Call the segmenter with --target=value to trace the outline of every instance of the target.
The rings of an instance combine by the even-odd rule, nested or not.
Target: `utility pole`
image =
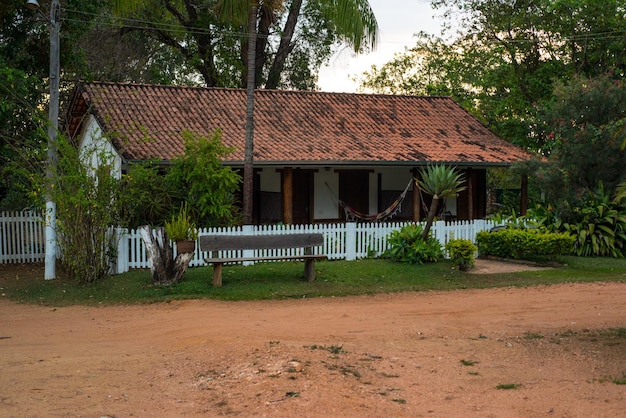
[[[56,279],[57,238],[56,233],[56,205],[52,196],[52,191],[56,174],[58,158],[57,139],[59,112],[60,53],[61,6],[58,0],[51,0],[49,21],[50,31],[50,60],[49,75],[50,91],[49,104],[48,143],[46,178],[45,238],[45,280]],[[40,6],[37,0],[27,0],[26,5],[28,9],[40,11]]]

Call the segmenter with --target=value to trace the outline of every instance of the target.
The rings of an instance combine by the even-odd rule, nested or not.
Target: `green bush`
[[[439,261],[443,256],[441,245],[437,239],[429,235],[427,240],[422,240],[423,229],[422,225],[416,224],[411,224],[390,233],[388,237],[388,243],[389,247],[382,256],[388,258],[394,261],[419,264],[428,263],[433,263]]]
[[[454,265],[459,267],[460,270],[465,270],[474,267],[475,253],[478,248],[473,244],[471,240],[463,239],[451,239],[445,246],[445,248],[448,252],[450,258]]]
[[[120,211],[118,181],[112,175],[113,157],[110,153],[99,150],[95,147],[86,147],[80,150],[64,136],[59,135],[57,143],[59,159],[54,174],[54,183],[51,189],[53,198],[57,206],[57,228],[58,248],[60,252],[59,265],[66,276],[80,284],[94,283],[107,277],[110,273],[111,266],[117,255],[117,238],[110,227],[118,224]],[[99,165],[95,168],[86,166],[83,161],[98,161]]]
[[[604,256],[616,258],[623,258],[626,254],[626,206],[623,202],[618,189],[613,200],[600,184],[595,192],[585,192],[580,206],[571,208],[570,219],[566,222],[556,214],[553,205],[538,206],[528,212],[527,217],[529,222],[540,228],[553,232],[562,232],[570,234],[575,240],[573,254],[580,256]]]
[[[545,232],[535,229],[530,230],[512,229],[506,229],[493,232],[482,231],[477,234],[477,240],[478,250],[481,255],[491,255],[499,257],[518,259],[533,255],[547,255],[553,257],[563,254],[568,254],[572,251],[575,239],[570,235],[566,233],[555,233]]]

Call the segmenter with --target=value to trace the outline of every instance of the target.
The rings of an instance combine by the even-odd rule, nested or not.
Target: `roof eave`
[[[273,167],[280,166],[344,166],[348,167],[353,166],[407,166],[411,167],[420,166],[426,166],[433,163],[432,161],[381,161],[359,160],[354,161],[336,160],[314,161],[294,161],[296,160],[286,161],[275,160],[273,161],[254,161],[254,166],[257,167],[269,166]],[[437,164],[443,164],[467,167],[508,167],[519,161],[507,162],[487,162],[451,161],[433,161]],[[243,166],[243,161],[235,160],[226,160],[222,162],[229,166]]]

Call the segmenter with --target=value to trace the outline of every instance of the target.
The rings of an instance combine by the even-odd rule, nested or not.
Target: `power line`
[[[98,22],[103,25],[113,27],[117,27],[122,26],[129,29],[155,30],[170,33],[211,34],[240,38],[248,36],[246,32],[220,29],[214,27],[210,29],[191,26],[183,26],[179,24],[159,22],[133,18],[126,18],[114,16],[104,16],[100,14],[87,12],[76,10],[63,9],[64,11],[80,15],[98,18],[106,17],[107,20]],[[539,35],[548,35],[559,36],[554,40],[565,41],[600,40],[607,40],[624,38],[626,41],[626,29],[622,30],[618,30],[601,32],[577,33],[570,35],[561,35],[550,32],[540,32]],[[537,37],[528,37],[526,38],[508,38],[507,41],[511,43],[534,43],[541,39]],[[65,18],[65,20],[78,23],[91,23],[94,19],[89,19]],[[406,42],[398,41],[396,42],[382,42],[379,44],[406,44]],[[266,34],[259,37],[268,37]]]

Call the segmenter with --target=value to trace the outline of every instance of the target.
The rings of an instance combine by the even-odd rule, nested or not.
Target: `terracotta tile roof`
[[[375,164],[424,164],[428,162],[446,162],[461,165],[505,165],[531,157],[525,151],[498,137],[450,98],[291,91],[259,90],[255,94],[255,113],[254,154],[255,164]],[[114,132],[113,142],[125,160],[161,159],[169,160],[183,152],[181,132],[186,129],[206,136],[216,128],[222,128],[224,145],[237,148],[230,158],[234,163],[244,160],[246,90],[232,89],[105,83],[81,83],[76,87],[67,120],[70,134],[77,134],[86,111],[92,112],[106,132]]]

